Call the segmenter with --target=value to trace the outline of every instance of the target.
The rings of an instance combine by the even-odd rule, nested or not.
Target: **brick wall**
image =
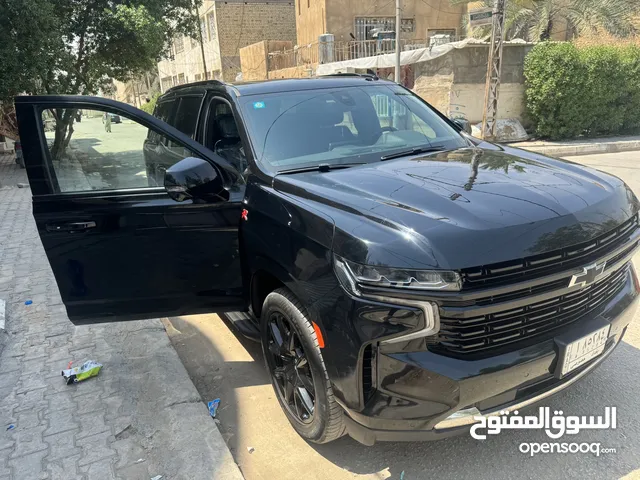
[[[228,81],[234,81],[237,73],[240,72],[240,64],[239,49],[263,40],[280,40],[296,42],[295,6],[293,2],[289,3],[234,3],[216,2],[216,11],[218,35],[222,60],[223,80]]]

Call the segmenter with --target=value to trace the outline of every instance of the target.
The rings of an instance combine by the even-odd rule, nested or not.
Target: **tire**
[[[264,301],[260,320],[261,340],[265,364],[269,373],[276,396],[288,420],[301,437],[310,442],[321,444],[330,442],[339,438],[345,434],[344,414],[342,409],[335,399],[314,328],[305,309],[287,288],[280,288],[269,294]],[[292,408],[284,398],[284,390],[274,372],[274,354],[270,349],[275,345],[271,331],[274,316],[282,315],[294,329],[306,358],[313,382],[314,397],[314,409],[309,423],[305,423],[294,413]]]

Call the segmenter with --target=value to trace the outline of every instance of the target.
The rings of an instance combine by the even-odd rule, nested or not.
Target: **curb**
[[[545,155],[554,156],[571,156],[597,154],[622,152],[627,151],[640,151],[640,140],[634,140],[632,141],[627,141],[604,143],[565,145],[523,145],[516,143],[510,143],[509,146],[531,151]]]

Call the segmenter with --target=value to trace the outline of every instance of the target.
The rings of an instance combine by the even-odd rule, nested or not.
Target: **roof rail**
[[[366,73],[354,73],[347,72],[343,73],[336,73],[324,75],[319,76],[322,78],[327,77],[361,77],[371,81],[371,80],[375,81],[379,80],[379,78],[376,74]]]
[[[226,85],[226,83],[218,80],[212,79],[210,80],[206,80],[194,82],[187,83],[179,85],[173,86],[164,92],[167,93],[184,88],[191,87],[203,86],[212,85]]]

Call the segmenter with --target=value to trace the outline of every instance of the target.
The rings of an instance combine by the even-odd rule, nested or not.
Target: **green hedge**
[[[151,97],[149,102],[143,103],[141,107],[140,108],[144,111],[150,114],[153,114],[157,101],[160,95],[160,93],[156,93]]]
[[[611,46],[600,46],[577,48],[574,44],[545,42],[536,45],[526,57],[524,71],[526,82],[526,104],[529,120],[534,124],[536,136],[553,139],[573,138],[581,135],[596,136],[640,132],[640,47],[634,46],[615,47]]]

